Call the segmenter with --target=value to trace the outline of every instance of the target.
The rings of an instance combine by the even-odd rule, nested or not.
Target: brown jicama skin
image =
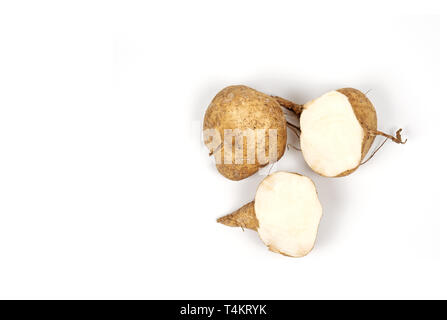
[[[254,201],[251,201],[239,209],[232,213],[217,219],[217,222],[232,227],[241,227],[245,229],[257,230],[258,226],[258,222],[255,215],[254,206]]]
[[[204,118],[203,131],[213,129],[218,131],[223,142],[218,147],[210,148],[211,139],[205,138],[205,143],[210,150],[210,154],[216,157],[216,166],[218,171],[227,178],[233,180],[240,180],[249,177],[255,173],[261,168],[270,162],[261,160],[256,156],[254,163],[247,161],[247,154],[257,154],[257,144],[254,148],[248,144],[245,138],[242,143],[233,138],[232,147],[225,150],[224,142],[224,129],[237,129],[242,131],[248,129],[254,130],[261,129],[266,129],[265,146],[265,150],[261,150],[268,158],[269,154],[269,129],[275,129],[277,133],[276,138],[277,142],[276,151],[277,161],[281,158],[285,151],[287,140],[287,130],[286,121],[281,106],[275,99],[270,96],[245,86],[239,85],[227,87],[220,91],[214,98],[208,108]],[[243,163],[238,163],[235,158],[235,149],[243,151]],[[224,159],[225,153],[234,161],[226,164]],[[217,160],[220,155],[220,164]]]
[[[396,143],[403,144],[407,141],[402,141],[401,134],[402,129],[399,129],[396,133],[396,137],[387,134],[377,130],[377,115],[374,107],[368,98],[361,91],[351,88],[342,88],[344,89],[335,90],[347,97],[357,120],[363,130],[363,139],[361,145],[361,155],[356,165],[347,170],[339,172],[335,175],[328,175],[311,166],[305,156],[306,161],[311,167],[315,171],[321,175],[332,177],[340,177],[345,176],[353,172],[362,164],[370,159],[375,153],[365,161],[364,160],[374,141],[376,136],[380,135],[385,137]],[[303,113],[308,105],[310,106],[315,100],[312,101],[304,105],[298,105],[278,97],[273,97],[284,107],[296,113],[301,122]],[[300,148],[303,149],[303,143]],[[301,130],[303,129],[301,125]]]

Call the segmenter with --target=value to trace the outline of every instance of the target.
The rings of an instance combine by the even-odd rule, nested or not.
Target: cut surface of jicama
[[[316,238],[319,224],[322,214],[322,208],[318,198],[314,183],[309,178],[295,173],[285,172],[276,172],[263,180],[257,190],[254,203],[254,209],[259,226],[257,230],[261,239],[272,251],[281,253],[288,256],[297,257],[302,257],[309,253],[313,248]]]
[[[364,130],[361,125],[347,96],[337,91],[331,91],[316,99],[309,102],[304,105],[300,120],[301,133],[300,140],[302,152],[306,162],[314,171],[324,176],[331,177],[335,177],[358,167],[362,159],[362,149],[364,141]]]

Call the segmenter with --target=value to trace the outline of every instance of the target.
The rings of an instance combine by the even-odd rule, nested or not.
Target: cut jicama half
[[[338,177],[348,175],[357,169],[362,163],[377,135],[383,136],[397,143],[404,144],[400,133],[402,129],[397,130],[395,137],[377,130],[377,118],[375,108],[365,94],[358,90],[351,88],[345,88],[329,92],[303,105],[299,105],[279,97],[274,97],[280,105],[295,112],[299,118],[300,124],[299,130],[301,148],[305,161],[314,171],[323,176],[330,177]],[[374,152],[365,162],[373,156]]]
[[[322,214],[322,210],[314,183],[307,177],[292,172],[276,172],[265,178],[258,187],[254,201],[249,203],[233,213],[217,220],[219,222],[229,226],[237,226],[252,229],[257,231],[261,239],[271,251],[294,257],[301,257],[307,255],[313,248],[316,238],[319,224]]]
[[[300,121],[301,132],[300,139],[301,148],[305,160],[310,167],[316,172],[324,176],[331,177],[342,175],[358,167],[363,157],[362,154],[364,144],[368,143],[368,150],[375,137],[369,136],[358,119],[349,99],[346,95],[338,91],[331,91],[316,99],[305,104],[302,111]],[[377,123],[375,110],[369,102],[364,100],[362,108],[367,109],[371,124],[370,125],[371,129],[376,129]]]

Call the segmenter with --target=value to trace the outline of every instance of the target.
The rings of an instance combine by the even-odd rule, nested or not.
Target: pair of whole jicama
[[[396,137],[377,131],[377,118],[375,109],[365,94],[355,89],[347,88],[329,92],[303,105],[299,105],[279,97],[267,95],[245,86],[227,86],[214,97],[206,112],[203,124],[205,143],[216,160],[216,167],[221,174],[231,180],[240,180],[252,175],[267,164],[280,159],[285,151],[287,143],[287,124],[299,134],[301,149],[305,160],[312,170],[323,176],[330,177],[339,177],[348,175],[358,168],[367,154],[376,136],[380,135],[399,143],[405,143],[401,138],[401,129],[396,132]],[[255,230],[270,250],[292,257],[302,257],[311,251],[315,242],[322,211],[315,186],[311,179],[297,173],[279,171],[268,176],[259,185],[254,200],[233,213],[216,220],[228,226],[237,226]],[[291,110],[299,117],[299,128],[287,122],[281,107]],[[250,132],[254,132],[254,143],[250,143]],[[265,157],[265,153],[272,153],[276,156],[272,158]],[[229,138],[222,139],[230,133]]]

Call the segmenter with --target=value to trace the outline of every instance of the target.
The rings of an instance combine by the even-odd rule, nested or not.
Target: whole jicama
[[[242,85],[225,87],[214,98],[206,111],[203,124],[204,141],[210,151],[210,155],[214,155],[217,169],[222,175],[232,180],[240,180],[251,176],[264,166],[280,159],[284,153],[287,141],[287,131],[286,120],[280,105],[276,99],[268,95]]]

